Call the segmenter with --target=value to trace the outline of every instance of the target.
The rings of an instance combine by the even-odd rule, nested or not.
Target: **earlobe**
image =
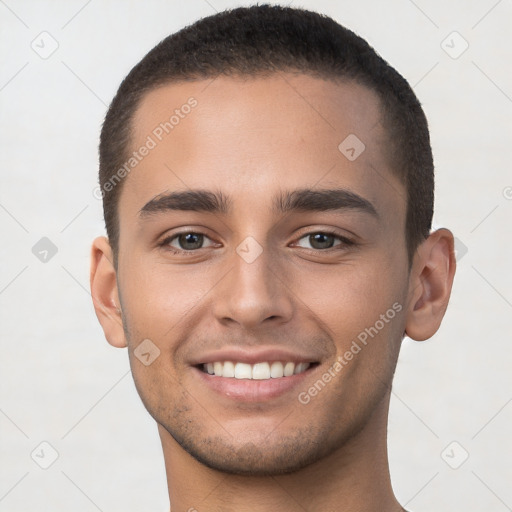
[[[111,247],[106,237],[98,237],[93,242],[91,250],[90,283],[91,293],[96,315],[103,329],[106,339],[111,345],[121,348],[127,346],[126,340],[123,327],[117,284],[116,271],[113,265],[113,256]]]
[[[418,248],[413,262],[409,284],[407,321],[406,322],[406,335],[415,340],[422,341],[431,337],[438,330],[447,308],[451,292],[456,266],[454,250],[454,235],[447,229],[443,228],[433,232]]]

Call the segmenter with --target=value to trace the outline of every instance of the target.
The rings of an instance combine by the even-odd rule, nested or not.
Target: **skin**
[[[106,237],[97,237],[92,245],[91,288],[96,312],[109,344],[128,348],[132,373],[143,403],[156,421],[163,448],[172,511],[316,511],[335,510],[367,512],[403,510],[393,494],[389,476],[386,432],[391,383],[404,333],[416,340],[428,339],[438,330],[449,300],[455,269],[452,233],[445,229],[436,230],[418,247],[409,270],[405,239],[406,191],[386,155],[387,136],[380,122],[379,100],[373,92],[355,83],[337,83],[299,74],[278,73],[264,78],[221,77],[211,80],[170,84],[148,93],[137,110],[133,126],[133,150],[141,146],[155,127],[192,96],[199,104],[127,176],[119,201],[120,231],[118,269],[114,268],[111,248]],[[250,350],[263,345],[307,353],[319,363],[292,389],[278,397],[250,404],[224,396],[207,387],[190,362],[211,350],[236,346]],[[297,189],[346,189],[372,203],[378,215],[354,207],[334,211],[274,212],[271,201],[277,193]],[[164,193],[193,189],[220,191],[232,201],[228,213],[168,211],[142,217],[138,214],[147,202]],[[402,308],[306,405],[297,400],[348,351],[359,334],[377,322],[396,303]],[[184,251],[192,244],[180,246],[178,237],[160,247],[164,239],[181,232],[204,233],[203,245],[184,254],[173,254],[168,246]],[[352,132],[367,146],[357,159],[350,162],[337,147]],[[145,338],[159,348],[160,354],[148,367],[135,358],[134,351]],[[235,250],[249,235],[259,243],[263,252],[249,264]],[[337,231],[326,249],[308,236],[326,229]],[[346,237],[355,244],[351,246],[335,236]]]

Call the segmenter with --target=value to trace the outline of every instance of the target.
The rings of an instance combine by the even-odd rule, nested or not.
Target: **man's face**
[[[133,376],[141,398],[151,415],[180,445],[201,462],[224,471],[261,474],[295,470],[337,450],[365,426],[375,412],[385,410],[405,322],[408,282],[408,265],[405,236],[406,190],[391,170],[386,151],[387,138],[382,125],[378,99],[371,91],[354,83],[337,84],[307,76],[279,73],[266,78],[222,78],[164,86],[146,95],[135,116],[131,151],[148,144],[149,135],[155,144],[125,179],[119,205],[120,225],[118,287]],[[171,209],[167,194],[193,191],[212,192],[226,200],[226,209]],[[133,352],[145,340],[148,355],[141,358],[152,363],[145,365]],[[180,111],[168,133],[157,128],[176,112]],[[337,190],[330,198],[293,192]],[[197,103],[191,108],[181,108],[192,96]],[[227,376],[210,375],[212,370]],[[213,202],[201,201],[203,208]]]

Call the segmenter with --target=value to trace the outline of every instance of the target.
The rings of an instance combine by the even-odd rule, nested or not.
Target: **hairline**
[[[135,121],[145,99],[155,91],[171,86],[192,83],[212,81],[221,76],[229,78],[249,80],[254,79],[269,79],[284,73],[309,77],[330,82],[339,85],[356,84],[372,94],[376,98],[380,117],[377,123],[381,123],[385,136],[392,147],[395,143],[393,136],[392,114],[391,107],[387,105],[382,94],[376,87],[369,84],[360,76],[352,76],[348,73],[341,75],[315,70],[301,69],[291,66],[269,70],[265,69],[246,72],[234,69],[216,74],[212,73],[183,75],[172,76],[157,80],[151,84],[133,91],[134,97],[127,125],[127,139],[124,145],[123,159],[127,159],[134,144]],[[401,169],[401,158],[392,156],[391,152],[382,150],[382,155],[387,161],[392,174],[398,178],[403,186],[406,194],[404,235],[408,257],[409,272],[412,265],[412,255],[409,245],[407,225],[407,220],[409,216],[409,187],[407,181],[407,173]],[[114,206],[114,221],[116,229],[116,234],[112,248],[115,268],[118,268],[119,251],[120,225],[119,205],[125,181],[129,176],[124,176],[116,187]]]

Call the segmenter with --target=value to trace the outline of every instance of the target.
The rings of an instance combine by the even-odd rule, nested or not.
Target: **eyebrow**
[[[379,216],[376,209],[371,202],[357,194],[345,189],[297,189],[289,191],[281,192],[274,197],[272,209],[274,213],[327,211],[358,210],[378,218]],[[233,202],[221,192],[217,192],[206,190],[190,190],[188,191],[178,191],[160,194],[149,201],[140,209],[138,217],[142,219],[175,210],[201,212],[217,214],[229,214]]]

